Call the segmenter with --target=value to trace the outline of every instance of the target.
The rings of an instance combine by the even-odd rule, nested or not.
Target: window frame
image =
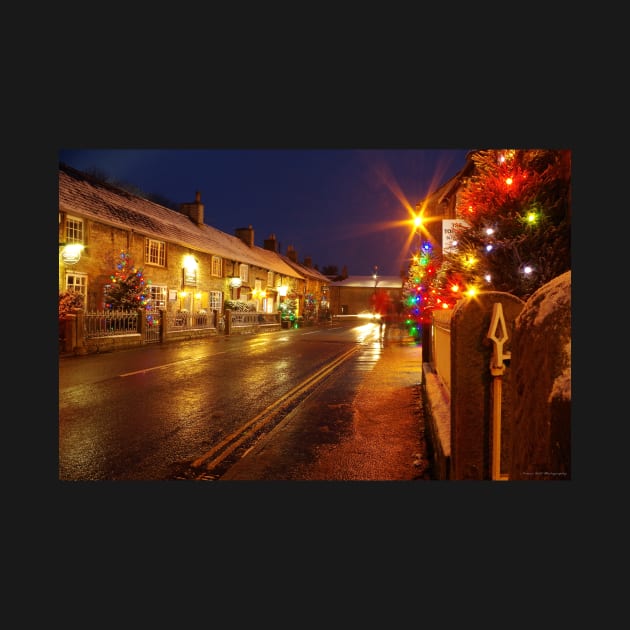
[[[239,276],[242,282],[246,284],[250,283],[249,282],[249,265],[248,265],[244,263],[240,263],[239,266]]]
[[[165,285],[158,285],[153,284],[149,285],[150,303],[153,309],[167,309],[168,291],[168,287]],[[154,293],[156,290],[160,292],[161,298],[157,299],[154,297]]]
[[[153,265],[159,267],[166,267],[166,245],[165,241],[161,241],[153,238],[145,237],[144,260],[146,264]],[[157,247],[157,251],[155,257],[156,260],[151,259],[154,257],[151,254],[152,245]]]
[[[223,262],[220,256],[213,255],[211,261],[211,275],[214,277],[222,277],[223,275],[222,271],[223,267]]]
[[[212,290],[208,292],[208,305],[210,310],[215,310],[222,313],[223,308],[224,296],[222,291],[212,291]]]
[[[78,244],[85,245],[85,221],[81,218],[70,215],[66,215],[65,220],[64,232],[66,245],[73,244]],[[79,239],[76,233],[80,231],[80,237]]]
[[[66,292],[77,292],[83,295],[84,303],[87,303],[88,278],[88,274],[83,272],[66,271],[65,276],[65,282],[64,284]],[[68,279],[71,277],[82,281],[79,283],[73,283],[72,288],[69,287]],[[76,290],[76,286],[81,286],[79,291]]]

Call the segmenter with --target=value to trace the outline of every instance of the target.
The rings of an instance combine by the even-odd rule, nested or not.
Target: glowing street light
[[[375,314],[376,310],[376,294],[378,278],[378,266],[374,265],[373,270],[373,272],[372,276],[374,280],[374,287],[372,300],[373,304],[372,307],[372,311],[373,315]]]
[[[421,246],[421,231],[423,220],[422,216],[419,212],[418,214],[414,216],[413,222],[414,230],[418,237],[418,249],[420,252]]]

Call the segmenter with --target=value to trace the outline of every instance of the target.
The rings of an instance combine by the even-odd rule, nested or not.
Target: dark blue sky
[[[409,243],[411,210],[430,192],[442,185],[463,168],[468,150],[388,149],[369,150],[225,149],[82,149],[59,151],[59,160],[77,169],[104,173],[113,181],[130,183],[147,193],[158,194],[177,203],[194,201],[196,191],[200,191],[207,224],[233,235],[238,227],[253,225],[256,245],[261,246],[271,233],[275,234],[283,255],[289,245],[294,245],[301,263],[307,255],[320,270],[329,265],[337,265],[339,272],[346,265],[349,275],[369,275],[376,264],[381,275],[397,275],[407,264],[411,251]]]

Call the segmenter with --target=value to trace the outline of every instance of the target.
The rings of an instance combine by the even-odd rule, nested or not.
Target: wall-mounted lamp
[[[278,287],[278,294],[280,297],[284,297],[287,295],[288,291],[288,286],[284,285]]]
[[[239,288],[242,284],[242,279],[239,277],[231,277],[229,283],[231,288]]]
[[[184,269],[190,272],[195,271],[198,267],[198,261],[194,256],[190,255],[186,255],[184,258],[183,265]]]

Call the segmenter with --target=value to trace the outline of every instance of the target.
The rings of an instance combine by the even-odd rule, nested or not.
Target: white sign
[[[455,231],[464,228],[470,227],[468,223],[461,219],[444,219],[442,222],[442,248],[444,252],[450,251],[456,249],[457,244],[456,242]]]

